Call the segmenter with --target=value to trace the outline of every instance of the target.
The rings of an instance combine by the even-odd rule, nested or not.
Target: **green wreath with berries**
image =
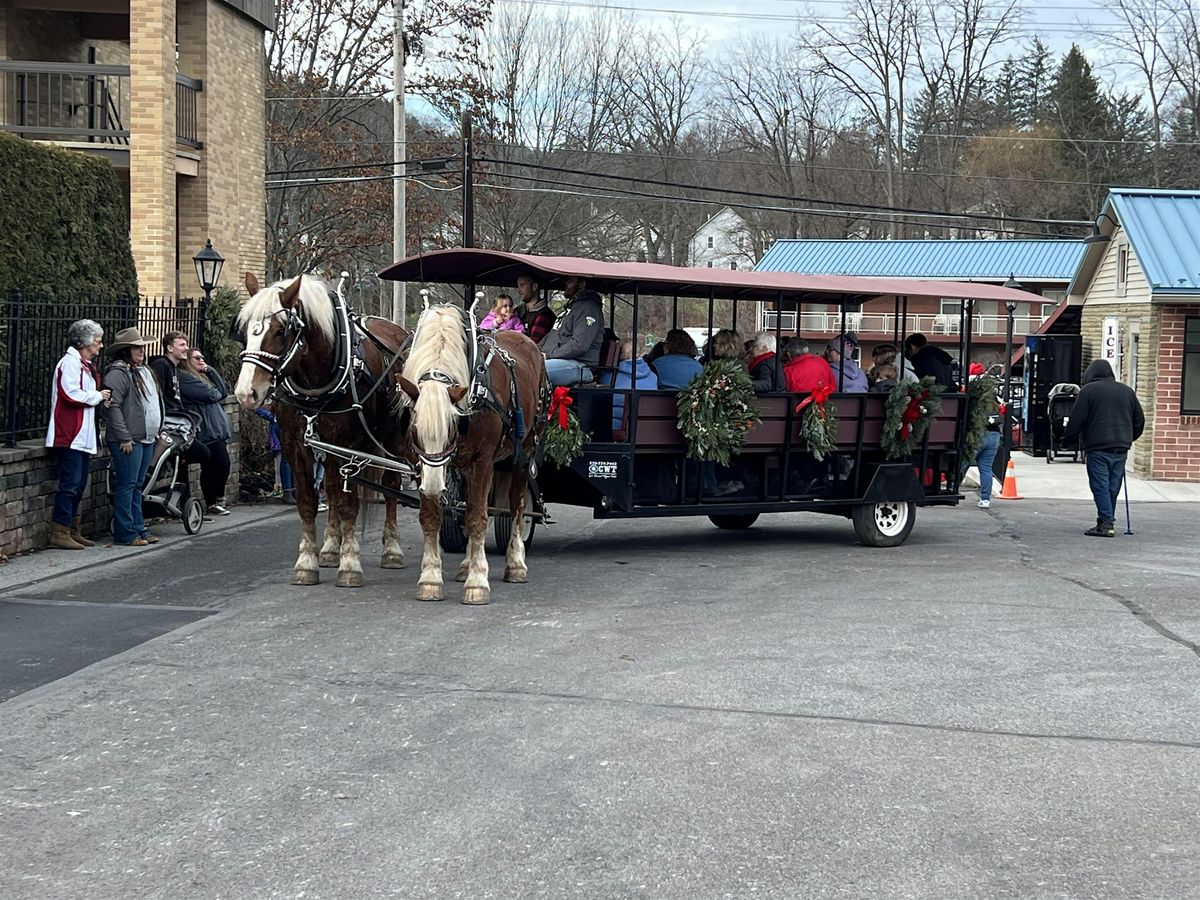
[[[920,445],[942,405],[941,397],[944,387],[938,384],[932,376],[926,376],[918,382],[902,381],[888,395],[885,407],[885,420],[880,440],[881,445],[888,459],[906,458]]]
[[[692,459],[715,462],[728,466],[740,452],[752,427],[760,421],[753,384],[740,360],[718,359],[707,364],[702,373],[677,395],[677,426],[687,442],[687,455]]]

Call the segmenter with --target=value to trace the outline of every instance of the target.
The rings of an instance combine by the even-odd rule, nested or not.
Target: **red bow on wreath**
[[[929,391],[925,390],[919,395],[911,397],[909,403],[902,416],[902,423],[900,429],[900,440],[908,440],[912,427],[922,417],[922,402],[928,399]]]
[[[795,408],[795,412],[799,413],[809,405],[815,403],[819,406],[824,406],[833,392],[832,388],[827,388],[823,382],[818,382],[808,397],[801,401]]]
[[[556,412],[560,429],[567,430],[569,423],[568,415],[570,406],[573,405],[573,399],[569,395],[569,387],[561,386],[554,389],[548,413],[548,418],[554,419]]]

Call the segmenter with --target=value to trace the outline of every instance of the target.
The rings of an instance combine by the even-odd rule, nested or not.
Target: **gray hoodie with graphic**
[[[573,360],[589,366],[598,366],[604,333],[602,304],[601,297],[595,291],[583,290],[574,297],[562,315],[557,318],[552,329],[542,341],[541,348],[547,359],[562,359]]]

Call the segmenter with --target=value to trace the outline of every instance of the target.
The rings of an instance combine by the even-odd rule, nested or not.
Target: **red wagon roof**
[[[779,298],[804,302],[862,302],[881,297],[906,296],[912,299],[963,299],[1026,303],[1042,298],[1028,292],[980,283],[848,276],[815,275],[669,266],[661,264],[599,261],[585,258],[539,256],[480,249],[449,249],[429,252],[397,262],[380,272],[380,278],[396,281],[435,283],[470,283],[482,286],[513,287],[519,275],[533,273],[543,287],[558,288],[571,276],[587,278],[588,287],[601,292],[629,292],[636,283],[642,292],[654,295],[706,298],[711,294],[718,299],[773,300]]]

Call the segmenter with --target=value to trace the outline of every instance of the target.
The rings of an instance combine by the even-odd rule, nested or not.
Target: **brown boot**
[[[70,550],[80,550],[85,549],[83,545],[78,543],[72,538],[70,528],[59,523],[53,523],[51,529],[49,540],[49,547],[52,548]]]
[[[89,547],[94,546],[95,542],[83,536],[80,531],[81,517],[77,516],[72,519],[72,525],[70,531],[70,535],[73,540],[84,547]]]

